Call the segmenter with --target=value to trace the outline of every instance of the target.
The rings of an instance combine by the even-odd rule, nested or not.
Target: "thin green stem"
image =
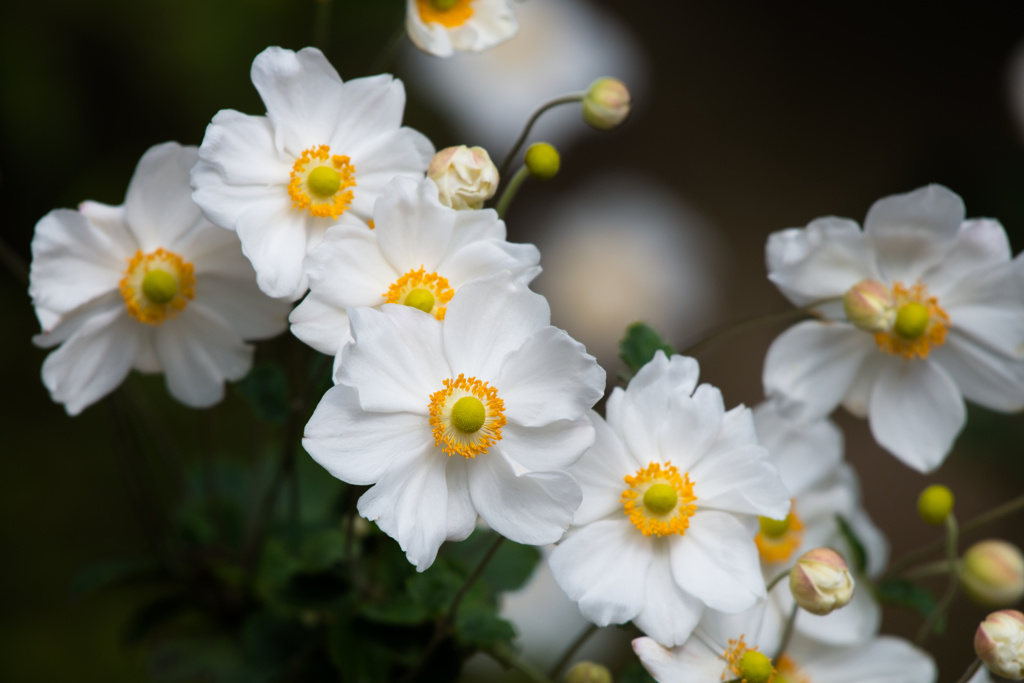
[[[976,658],[972,664],[968,667],[963,676],[956,683],[968,683],[975,675],[982,665],[982,661],[980,658]]]
[[[772,662],[778,662],[784,653],[786,649],[794,631],[795,623],[799,609],[798,605],[794,604],[786,622],[778,650],[772,658]]]
[[[483,652],[499,663],[508,668],[512,668],[521,673],[534,683],[552,683],[552,678],[548,677],[522,660],[510,649],[508,645],[500,642],[483,650]]]
[[[592,624],[584,631],[580,635],[566,650],[556,663],[549,669],[548,676],[552,679],[557,679],[562,670],[569,664],[572,658],[585,643],[592,636],[600,629],[596,624]]]
[[[582,101],[586,94],[581,92],[568,94],[554,99],[544,104],[534,112],[528,120],[523,130],[506,155],[499,170],[499,178],[504,178],[510,169],[516,156],[528,137],[537,120],[547,111],[560,105]]]
[[[951,512],[946,519],[946,541],[947,561],[949,568],[949,582],[946,592],[940,602],[930,614],[917,634],[916,641],[918,645],[923,645],[933,630],[939,619],[943,616],[955,597],[960,585],[960,577],[956,569],[958,554],[958,546],[959,534],[955,515]]]
[[[797,320],[806,317],[818,317],[814,309],[839,299],[825,299],[810,303],[802,307],[785,311],[751,318],[727,325],[705,336],[701,339],[685,347],[679,354],[690,356],[694,356],[720,340],[740,332],[761,326]]]
[[[369,67],[369,74],[373,75],[387,71],[391,66],[406,35],[406,30],[404,18],[401,23],[382,48]]]
[[[499,218],[504,218],[513,199],[523,183],[530,174],[529,170],[524,164],[516,173],[507,184],[498,202],[496,209]]]
[[[773,578],[766,586],[766,592],[770,592],[779,582],[786,578],[790,575],[791,570],[787,570]]]
[[[331,21],[333,6],[333,0],[315,0],[316,4],[313,45],[326,53],[329,46],[331,33]]]
[[[943,559],[910,569],[903,573],[901,577],[914,581],[948,574],[950,571],[949,560]]]

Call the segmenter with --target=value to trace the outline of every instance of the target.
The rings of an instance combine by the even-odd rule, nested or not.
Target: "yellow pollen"
[[[785,519],[781,521],[763,517],[759,518],[761,529],[755,538],[755,542],[762,560],[769,563],[777,563],[787,561],[801,545],[803,541],[804,527],[800,518],[796,511],[794,502],[790,512]]]
[[[738,678],[746,683],[771,683],[776,672],[769,658],[761,653],[756,646],[752,648],[748,647],[745,642],[745,636],[741,635],[738,639],[729,639],[729,648],[719,657],[726,661],[726,668],[722,673],[721,680]]]
[[[146,255],[140,250],[130,259],[119,283],[120,291],[130,315],[145,324],[158,325],[182,311],[195,296],[195,279],[193,265],[182,260],[180,256],[163,248],[159,248]]]
[[[623,479],[630,488],[624,490],[620,497],[624,512],[639,531],[648,536],[684,535],[689,525],[689,518],[696,512],[696,497],[693,492],[693,485],[687,474],[680,475],[677,469],[669,463],[651,463],[648,467],[637,471],[634,475],[628,475]]]
[[[906,359],[927,358],[932,348],[940,346],[945,343],[946,334],[950,324],[949,316],[940,306],[936,297],[929,295],[925,286],[919,282],[909,288],[896,281],[893,285],[893,296],[897,310],[897,319],[892,331],[875,333],[874,337],[879,349],[893,355],[899,355]]]
[[[409,271],[390,286],[388,291],[383,294],[386,303],[394,303],[408,305],[433,315],[437,320],[444,320],[448,301],[453,297],[454,291],[449,285],[447,280],[436,273],[426,273],[422,267],[416,270]]]
[[[778,660],[776,669],[777,673],[773,683],[811,683],[810,679],[804,674],[794,660],[786,655],[782,655]]]
[[[461,26],[473,16],[474,10],[470,5],[472,0],[416,0],[421,19],[425,23],[438,23],[447,28],[456,28]]]
[[[375,220],[371,219],[367,221],[368,227],[372,230],[376,229],[375,228]]]
[[[460,374],[457,378],[444,380],[444,389],[431,395],[429,406],[429,423],[433,429],[436,447],[440,447],[448,455],[458,454],[468,459],[487,453],[490,446],[502,439],[501,429],[506,424],[503,401],[497,396],[497,390],[485,382]]]
[[[288,191],[293,201],[293,207],[302,210],[308,210],[311,215],[315,217],[338,219],[348,208],[354,196],[351,188],[356,186],[355,170],[347,156],[331,155],[329,145],[319,145],[303,151],[294,164],[290,176]]]

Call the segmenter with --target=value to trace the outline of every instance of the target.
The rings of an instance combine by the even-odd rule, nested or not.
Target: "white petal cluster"
[[[439,57],[449,57],[457,51],[479,52],[492,48],[514,36],[519,31],[511,0],[407,0],[406,27],[410,40],[423,51]]]
[[[783,520],[789,509],[789,496],[765,450],[757,443],[751,411],[742,405],[726,412],[720,390],[706,384],[698,386],[699,366],[694,359],[681,356],[666,357],[661,351],[633,377],[626,391],[616,387],[607,402],[607,422],[592,412],[590,417],[598,434],[595,444],[570,471],[583,488],[583,501],[573,520],[573,530],[552,554],[550,562],[557,581],[588,619],[599,625],[632,621],[654,639],[668,646],[681,644],[689,637],[706,607],[733,613],[748,609],[766,595],[754,539],[759,515]],[[673,507],[666,511],[647,496],[657,486],[674,486]]]
[[[34,341],[41,347],[60,346],[45,360],[41,376],[52,397],[73,416],[117,388],[132,368],[147,373],[164,373],[170,393],[186,405],[204,408],[222,400],[225,382],[241,379],[251,367],[253,347],[245,342],[274,336],[286,328],[287,304],[270,299],[259,290],[252,267],[242,254],[237,236],[210,223],[192,201],[188,173],[197,160],[197,149],[167,142],[147,150],[134,171],[123,206],[111,206],[86,201],[76,210],[57,209],[39,221],[33,240],[30,293],[43,331]],[[142,288],[147,269],[163,271],[171,302],[150,302]]]
[[[806,228],[785,230],[771,235],[767,247],[769,277],[792,302],[801,306],[828,300],[834,303],[818,307],[824,319],[798,323],[774,341],[766,359],[763,378],[766,393],[777,398],[785,415],[807,421],[825,416],[841,403],[853,414],[868,417],[875,440],[909,466],[924,473],[935,469],[945,458],[965,421],[964,397],[996,411],[1018,411],[1024,406],[1024,260],[1013,259],[1003,226],[990,219],[966,220],[962,198],[943,187],[933,184],[910,193],[883,198],[870,207],[863,230],[853,221],[831,217],[814,220]],[[928,310],[928,329],[912,343],[900,339],[896,332],[876,333],[861,330],[846,320],[838,301],[851,288],[866,279],[881,282],[899,296]]]

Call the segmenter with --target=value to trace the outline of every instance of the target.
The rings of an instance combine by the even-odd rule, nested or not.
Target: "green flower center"
[[[432,312],[435,302],[435,297],[428,289],[418,288],[409,292],[406,296],[404,301],[404,305],[412,307],[427,313]]]
[[[741,677],[747,683],[768,683],[771,679],[774,673],[771,661],[767,656],[756,650],[748,650],[743,655],[740,660],[739,666]]]
[[[764,517],[759,518],[761,532],[766,536],[770,538],[779,538],[786,534],[790,527],[792,515],[787,515],[785,519],[781,520],[775,520],[770,518]]]
[[[458,400],[452,408],[451,417],[452,425],[462,433],[469,434],[477,432],[484,424],[486,417],[485,407],[480,400],[472,396],[464,396]]]
[[[678,498],[677,492],[673,486],[662,483],[656,483],[649,488],[644,494],[643,501],[645,507],[650,511],[656,515],[662,515],[666,514],[675,508]]]
[[[917,302],[909,302],[900,307],[897,313],[894,330],[902,338],[912,340],[919,338],[927,329],[929,322],[929,313],[927,307]]]
[[[158,305],[164,305],[173,301],[178,292],[178,286],[176,280],[168,273],[162,270],[155,269],[148,271],[143,280],[142,287],[144,296],[151,302]]]
[[[458,0],[430,0],[430,5],[435,9],[440,11],[444,11],[449,10],[457,4]]]
[[[310,172],[307,178],[307,184],[310,191],[314,194],[322,198],[332,197],[339,190],[341,183],[341,179],[338,173],[333,169],[326,166],[318,166]]]

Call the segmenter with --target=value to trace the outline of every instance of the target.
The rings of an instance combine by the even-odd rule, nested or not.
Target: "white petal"
[[[702,459],[689,470],[699,508],[705,508],[784,519],[790,508],[790,492],[783,484],[775,467],[768,461],[765,449],[760,446],[746,446],[727,452],[719,453]]]
[[[570,535],[557,546],[549,560],[554,577],[569,599],[576,603],[584,617],[600,626],[625,623],[635,617],[644,606],[646,576],[652,560],[652,540],[645,537],[627,518],[599,521],[584,527]]]
[[[912,192],[889,196],[874,202],[865,219],[864,228],[870,244],[875,251],[879,270],[887,281],[900,281],[908,285],[916,281],[923,273],[942,259],[950,248],[965,217],[965,210],[962,198],[941,185],[928,185]]]
[[[443,273],[455,289],[476,278],[487,276],[502,270],[508,270],[512,273],[513,281],[527,285],[540,271],[539,263],[540,255],[539,250],[532,244],[515,244],[497,240],[487,240],[472,243],[454,252],[449,248],[450,255],[439,265],[438,272]]]
[[[929,654],[915,647],[905,640],[891,636],[882,636],[856,648],[828,649],[798,660],[802,672],[811,680],[832,683],[936,683],[937,670],[934,662]]]
[[[159,247],[165,247],[173,250],[178,239],[192,228],[201,217],[201,211],[192,199],[192,190],[189,184],[189,172],[198,160],[198,151],[196,147],[183,147],[174,141],[150,147],[140,159],[128,188],[125,203],[125,217],[142,250],[148,253]]]
[[[350,306],[379,306],[384,303],[387,290],[405,271],[398,271],[389,264],[381,252],[377,236],[387,229],[380,223],[374,232],[361,225],[339,224],[327,230],[322,241],[306,258],[305,265],[311,288],[318,298],[343,310]]]
[[[427,418],[407,413],[383,413],[367,412],[360,407],[356,390],[344,385],[338,385],[327,391],[305,427],[303,445],[306,451],[332,475],[348,484],[363,485],[376,483],[395,458],[402,459],[408,453],[421,453],[433,446],[433,439]]]
[[[355,158],[353,152],[369,141],[398,129],[401,125],[406,101],[406,97],[403,82],[387,74],[383,74],[347,80],[342,91],[344,103],[341,109],[332,113],[337,128],[328,142],[334,148]],[[433,153],[432,146],[426,157],[427,164]],[[421,173],[426,169],[425,165],[419,169]],[[357,179],[361,168],[357,166]]]
[[[152,374],[163,372],[163,368],[156,350],[156,328],[142,329],[137,330],[138,340],[138,347],[133,364],[133,369],[143,373]]]
[[[196,301],[213,311],[229,323],[236,333],[242,338],[248,340],[266,339],[275,336],[287,328],[287,317],[292,306],[287,302],[270,298],[259,289],[254,278],[245,280],[209,274],[201,278],[197,278]]]
[[[526,469],[535,472],[565,470],[579,460],[582,455],[594,442],[594,431],[590,421],[585,416],[574,420],[561,420],[539,427],[526,427],[510,422],[503,427],[501,448],[508,457]]]
[[[255,203],[238,218],[236,229],[242,244],[242,250],[255,269],[259,286],[267,295],[276,298],[296,298],[304,292],[306,285],[302,264],[307,252],[308,233],[307,216],[293,208],[285,190],[281,188],[269,193],[267,198]]]
[[[438,185],[428,179],[417,182],[408,178],[399,177],[393,179],[384,189],[383,194],[374,207],[374,218],[376,227],[373,232],[381,252],[399,275],[422,267],[428,272],[435,272],[445,254],[454,228],[456,212],[438,202]]]
[[[829,645],[846,646],[862,643],[877,635],[882,622],[882,612],[881,607],[872,596],[870,588],[866,583],[856,586],[852,600],[844,607],[824,616],[818,616],[802,610],[799,611],[795,627],[801,635]],[[786,615],[792,609],[793,601],[787,585],[775,588],[785,599]]]
[[[129,256],[133,255],[139,246],[134,236],[129,229],[125,219],[125,209],[124,205],[112,206],[88,200],[79,204],[78,210],[93,226],[108,237],[111,243],[117,245],[117,253]]]
[[[698,638],[692,638],[680,647],[669,650],[660,645],[652,638],[646,637],[633,640],[633,648],[643,665],[658,683],[721,683],[724,666],[721,654],[713,651]]]
[[[521,470],[501,452],[498,446],[492,446],[487,454],[477,457],[469,465],[469,482],[472,501],[480,516],[492,529],[513,541],[531,545],[541,545],[557,541],[568,527],[582,496],[579,485],[565,472],[530,472]]]
[[[830,420],[824,419],[805,425],[790,421],[781,415],[774,401],[766,401],[754,408],[753,414],[759,441],[769,452],[771,461],[777,469],[783,484],[793,496],[799,496],[819,483],[839,465],[843,457],[844,445],[842,431]]]
[[[436,22],[428,24],[424,22],[419,12],[417,0],[407,0],[406,23],[407,34],[414,45],[426,52],[438,57],[450,57],[454,52],[448,30],[442,25]]]
[[[291,313],[288,318],[291,325],[291,332],[300,340],[322,353],[333,356],[339,353],[341,347],[351,339],[349,319],[346,311],[322,300],[315,291],[311,291],[302,302]]]
[[[736,613],[749,608],[765,593],[764,581],[761,574],[757,550],[751,532],[734,516],[724,512],[699,509],[690,519],[690,525],[683,536],[669,539],[672,575],[681,588],[714,609],[730,613]]]
[[[824,323],[816,321],[804,321],[788,329],[773,341],[766,357],[763,372],[764,391],[769,397],[777,398],[782,412],[793,419],[811,420],[823,417],[834,410],[855,380],[858,370],[867,354],[877,350],[872,337],[845,323]]]
[[[209,191],[211,199],[221,195],[221,200],[229,204],[242,199],[246,190],[257,190],[273,185],[287,185],[293,161],[276,149],[274,139],[274,126],[266,116],[250,116],[234,110],[220,110],[213,118],[206,130],[199,151],[200,162],[191,173],[191,184],[202,197]],[[245,208],[243,203],[237,206],[218,208],[214,213],[226,212],[235,216],[223,227],[233,227],[234,221]],[[209,215],[205,202],[195,199]]]
[[[946,345],[932,351],[932,358],[946,370],[956,383],[965,398],[993,410],[1005,412],[1016,412],[1024,408],[1024,361],[1011,360],[959,334],[954,329],[947,337]]]
[[[626,452],[618,436],[596,412],[590,411],[588,417],[595,430],[595,443],[568,471],[582,487],[583,499],[573,518],[573,525],[585,525],[614,513],[624,515],[620,495],[625,488],[624,477],[635,473],[638,465]]]
[[[421,572],[430,567],[447,535],[448,496],[445,470],[449,457],[431,444],[422,450],[411,451],[394,459],[375,485],[358,502],[358,512],[366,519],[376,522],[379,528],[397,541],[411,563]]]
[[[907,465],[923,473],[930,472],[940,465],[951,449],[955,439],[965,424],[966,414],[964,403],[956,384],[946,371],[936,362],[927,360],[903,361],[880,375],[873,390],[870,405],[870,427],[875,440]]]
[[[644,608],[632,622],[648,635],[665,646],[679,645],[686,642],[696,627],[705,610],[701,600],[682,589],[673,578],[670,566],[669,550],[664,543],[656,543],[655,554],[646,577]]]
[[[485,208],[485,209],[466,211],[457,211],[450,249],[454,251],[478,241],[489,240],[505,241],[507,237],[506,225],[498,216],[494,209]]]
[[[522,347],[535,332],[550,324],[550,309],[546,300],[523,285],[514,283],[508,271],[476,280],[462,287],[451,300],[447,309],[444,326],[445,349],[454,372],[488,381],[499,376],[506,359],[514,352]]]
[[[404,127],[384,132],[360,142],[350,155],[356,171],[356,185],[353,189],[354,195],[350,210],[365,220],[371,218],[374,211],[374,204],[383,193],[385,187],[398,176],[420,182],[434,153],[434,147],[427,138],[417,131]]]
[[[475,529],[478,516],[470,494],[468,476],[468,467],[472,464],[460,457],[449,458],[446,472],[446,481],[448,494],[447,529],[447,541],[461,541],[469,537]]]
[[[742,447],[760,444],[755,426],[753,411],[741,404],[723,414],[721,429],[717,438],[708,454],[708,456]]]
[[[1009,241],[1004,228],[998,221],[990,219],[971,219],[963,222],[959,227],[954,244],[942,262],[924,275],[923,279],[928,285],[930,293],[942,299],[947,292],[955,290],[957,285],[962,279],[980,271],[1002,265],[1010,261],[1012,257]]]
[[[662,457],[684,472],[690,470],[709,450],[715,442],[720,432],[725,411],[723,398],[720,390],[710,385],[704,384],[699,386],[692,396],[677,392],[670,398],[670,409],[667,417],[658,430],[658,439]]]
[[[868,353],[857,372],[853,382],[842,400],[843,407],[852,414],[861,418],[867,418],[871,394],[880,372],[881,374],[893,359],[886,354],[882,353]]]
[[[951,333],[963,335],[1012,359],[1024,360],[1024,257],[1020,257],[1012,262],[975,272],[961,282],[939,301],[950,316],[952,327]]]
[[[631,380],[616,409],[607,411],[609,423],[622,437],[629,450],[644,467],[654,459],[662,460],[658,435],[671,416],[672,396],[676,394],[688,395],[693,393],[699,374],[699,367],[694,359],[676,355],[669,359],[659,350],[652,359]]]

